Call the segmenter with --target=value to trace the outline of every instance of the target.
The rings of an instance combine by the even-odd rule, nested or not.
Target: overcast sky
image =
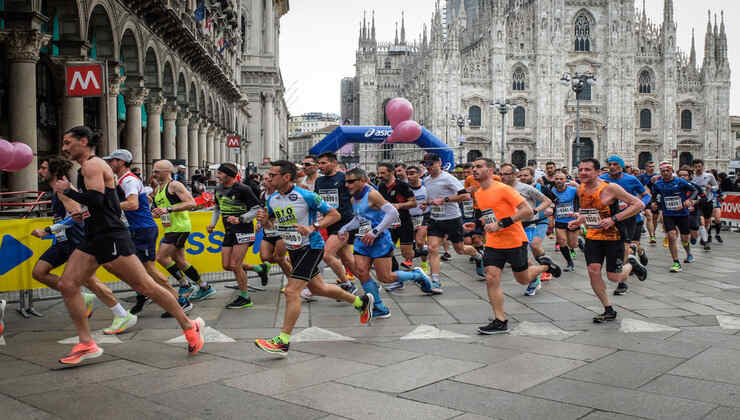
[[[281,67],[286,87],[290,112],[294,115],[310,112],[327,112],[340,113],[340,78],[354,75],[354,64],[360,26],[364,10],[370,7],[374,8],[376,19],[376,38],[380,41],[393,41],[395,34],[395,24],[401,20],[401,7],[405,12],[405,17],[407,41],[417,39],[424,23],[428,23],[432,16],[435,0],[292,0],[290,4],[290,12],[281,19],[280,55]],[[708,9],[720,16],[719,12],[723,8],[727,17],[740,16],[740,2],[725,0],[674,0],[674,13],[678,27],[677,38],[679,49],[689,54],[692,27],[696,29],[697,63],[702,64]],[[730,114],[740,115],[740,25],[731,25],[726,18],[725,24],[728,40],[728,52],[731,69],[733,70],[730,103]],[[655,22],[662,22],[664,0],[646,0],[647,15]],[[638,0],[635,5],[641,9],[643,2]],[[371,15],[368,9],[368,21]]]

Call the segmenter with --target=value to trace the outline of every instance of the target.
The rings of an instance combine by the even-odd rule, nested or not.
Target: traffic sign
[[[103,64],[97,63],[79,63],[77,64],[67,64],[65,68],[65,90],[66,96],[77,97],[88,97],[103,96],[105,89],[105,85],[106,79],[102,76],[105,74]]]
[[[230,136],[228,137],[227,138],[227,147],[232,148],[240,148],[240,138],[237,136]]]

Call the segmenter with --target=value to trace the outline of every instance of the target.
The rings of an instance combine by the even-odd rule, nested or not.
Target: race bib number
[[[484,223],[485,224],[494,224],[498,223],[498,221],[492,209],[486,209],[481,212]]]
[[[169,213],[164,213],[160,215],[160,219],[163,227],[170,227],[171,225],[171,218]]]
[[[412,216],[412,221],[414,229],[415,229],[421,226],[423,222],[424,216],[425,215],[418,215],[416,216]]]
[[[281,226],[289,226],[297,224],[297,220],[294,208],[292,206],[288,206],[283,208],[278,207],[273,209],[273,213],[274,213],[277,224]]]
[[[263,228],[263,233],[264,237],[274,237],[279,236],[277,230],[273,228],[274,229],[271,229]]]
[[[445,213],[444,208],[443,206],[432,205],[431,208],[431,216],[435,218],[437,218],[444,217]]]
[[[86,206],[82,206],[80,211],[82,219],[84,220],[90,217],[90,214],[88,209]]]
[[[574,212],[573,204],[571,203],[561,203],[556,205],[556,218],[562,219],[572,217],[572,216]]]
[[[586,227],[590,229],[601,229],[600,223],[601,219],[598,210],[594,209],[580,209],[580,213],[584,218]]]
[[[66,230],[64,229],[54,233],[55,238],[56,242],[63,242],[67,240]],[[54,220],[54,224],[58,224],[61,220],[62,219],[56,218]]]
[[[288,247],[299,247],[303,245],[303,237],[297,230],[296,226],[278,226],[278,232],[280,237],[281,237]]]
[[[360,225],[358,229],[358,235],[361,237],[365,236],[368,232],[370,232],[372,228],[371,223],[368,219],[363,219],[360,221]]]
[[[339,194],[338,189],[320,189],[319,194],[326,203],[333,208],[339,208]]]
[[[474,202],[471,200],[465,200],[467,201],[463,201],[463,210],[464,218],[467,219],[472,219],[474,216]]]
[[[668,197],[664,197],[664,202],[667,210],[674,211],[681,210],[683,207],[681,199],[679,196],[670,196]]]
[[[255,234],[253,233],[235,233],[236,242],[239,244],[253,243],[255,240]]]

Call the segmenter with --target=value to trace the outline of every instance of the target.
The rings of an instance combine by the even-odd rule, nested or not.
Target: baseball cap
[[[131,163],[133,159],[132,153],[125,149],[118,149],[113,151],[110,155],[103,157],[104,160],[118,159],[127,163]]]
[[[178,165],[177,168],[180,169],[186,169],[186,166],[181,164],[182,165]]]

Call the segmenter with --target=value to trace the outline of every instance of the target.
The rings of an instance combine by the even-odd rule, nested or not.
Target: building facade
[[[415,41],[407,40],[403,16],[393,42],[378,42],[373,16],[362,21],[356,58],[356,73],[351,82],[342,80],[342,106],[351,107],[351,119],[358,124],[385,124],[384,103],[395,96],[407,97],[415,107],[414,118],[456,150],[457,159],[464,161],[484,156],[500,159],[502,146],[506,159],[522,167],[528,159],[550,160],[567,167],[588,156],[603,159],[614,153],[641,167],[646,161],[673,160],[681,163],[702,157],[710,168],[726,169],[734,140],[730,139],[729,110],[730,74],[724,18],[710,15],[706,30],[703,63],[697,63],[693,35],[688,55],[679,49],[672,0],[665,0],[662,24],[652,24],[643,12],[636,11],[634,0],[447,0],[443,8],[438,1],[429,26]],[[559,81],[566,74],[593,74],[598,84],[586,86],[579,96]],[[504,134],[502,142],[501,114],[490,106],[500,97],[512,105],[504,120]],[[580,107],[580,144],[575,146],[577,102]],[[379,150],[376,159],[394,158],[391,151]]]
[[[288,123],[289,131],[288,136],[294,136],[303,133],[317,131],[331,125],[340,125],[339,115],[330,113],[312,112],[290,117]]]
[[[310,154],[309,149],[338,127],[336,120],[333,124],[327,125],[317,129],[303,132],[289,136],[288,140],[289,146],[289,160],[296,162],[301,162],[304,157]]]
[[[26,169],[4,176],[2,188],[14,191],[37,189],[37,159],[61,153],[61,134],[69,128],[83,124],[102,131],[103,139],[96,152],[101,156],[119,147],[129,149],[134,157],[133,165],[148,171],[153,161],[164,158],[185,162],[190,171],[224,161],[237,161],[243,163],[264,153],[263,144],[272,144],[287,127],[287,112],[281,99],[282,79],[273,75],[272,84],[263,86],[265,108],[275,110],[263,112],[253,106],[249,96],[255,85],[245,70],[258,62],[273,70],[277,63],[277,38],[280,16],[288,11],[288,0],[271,0],[203,2],[194,0],[42,0],[0,3],[4,9],[0,23],[0,136],[29,144],[37,157]],[[102,97],[81,98],[65,96],[64,68],[67,63],[88,61],[104,63],[107,73],[103,75],[106,92]],[[240,137],[244,146],[236,152],[227,150],[226,139],[230,136]],[[265,34],[264,47],[249,50],[256,43],[254,31]],[[253,4],[266,5],[269,10],[256,10]],[[278,98],[270,103],[268,97]]]

